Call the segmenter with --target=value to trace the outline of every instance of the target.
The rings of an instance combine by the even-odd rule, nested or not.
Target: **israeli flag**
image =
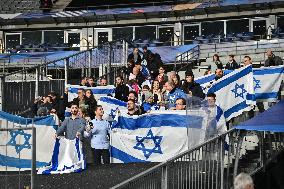
[[[82,145],[81,141],[77,138],[73,140],[69,140],[65,138],[57,138],[55,142],[52,157],[51,163],[47,166],[40,168],[37,173],[40,174],[61,174],[75,172],[80,172],[85,169],[85,162],[84,155],[82,149]]]
[[[1,136],[0,145],[0,171],[22,171],[31,169],[32,157],[32,130],[10,130],[8,131],[0,131],[0,138]],[[55,130],[54,126],[55,122],[52,116],[33,118],[35,119],[29,119],[14,115],[4,112],[0,111],[0,128],[4,129],[7,128],[13,128],[36,127],[36,167],[38,168],[49,164],[53,149],[53,142],[52,137],[54,136]]]
[[[194,80],[197,84],[198,82],[204,91],[205,90],[207,86],[211,84],[215,79],[215,74],[210,74],[208,75],[199,77]]]
[[[150,113],[139,116],[117,115],[116,120],[116,124],[113,124],[111,135],[111,161],[114,163],[147,162],[162,162],[173,157],[174,156],[183,152],[188,149],[201,143],[204,141],[206,126],[206,119],[202,119],[206,116],[201,116],[201,110],[187,114],[185,110],[151,111]]]
[[[99,104],[97,105],[102,105],[102,106],[104,110],[104,116],[103,118],[109,121],[112,121],[115,117],[118,110],[125,112],[127,111],[127,103],[123,101],[117,99],[113,97],[105,96],[101,97],[100,98],[97,103]]]
[[[226,121],[229,121],[230,119],[239,115],[244,111],[248,111],[252,109],[255,104],[255,98],[253,80],[253,74],[252,67],[251,65],[243,67],[228,74],[224,76],[220,79],[213,83],[211,87],[209,88],[208,93],[216,93],[216,100],[219,107],[223,110]]]
[[[284,70],[284,66],[275,66],[273,67],[268,67],[253,69],[253,78],[254,84],[255,96],[257,101],[276,102],[277,100],[278,91],[279,91],[281,83],[283,80]]]
[[[77,95],[78,89],[85,89],[83,90],[91,89],[93,93],[95,98],[98,99],[102,96],[106,96],[110,94],[111,95],[113,96],[115,92],[115,86],[113,85],[104,86],[92,87],[88,87],[76,85],[69,85],[65,86],[68,88],[68,100],[69,102],[73,101],[74,98],[78,97],[78,93]]]

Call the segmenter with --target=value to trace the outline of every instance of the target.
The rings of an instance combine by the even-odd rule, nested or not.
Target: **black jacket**
[[[115,98],[122,101],[127,102],[128,99],[129,89],[125,84],[121,84],[123,85],[118,85],[115,90]]]
[[[225,67],[225,69],[230,70],[234,70],[240,68],[240,66],[234,59],[232,63],[228,62]]]
[[[132,60],[134,60],[134,54],[132,53],[131,52],[128,56],[127,61],[130,62]],[[137,64],[141,64],[142,59],[140,55],[138,53],[138,57],[137,60],[133,63]]]
[[[272,57],[268,58],[265,62],[264,66],[266,67],[273,66],[283,65],[283,61],[282,60],[279,56],[274,56],[276,55],[272,54]]]
[[[200,85],[201,84],[199,84],[195,82],[191,82],[189,83],[185,81],[184,82],[181,88],[185,93],[189,94],[189,90],[192,94],[192,96],[202,98],[200,99],[204,99],[205,98],[205,94],[204,94],[202,89]]]

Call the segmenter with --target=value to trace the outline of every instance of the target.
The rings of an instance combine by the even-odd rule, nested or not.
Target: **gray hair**
[[[241,173],[235,177],[234,182],[234,189],[246,189],[247,186],[252,185],[253,185],[253,180],[251,176],[249,174],[245,173]]]

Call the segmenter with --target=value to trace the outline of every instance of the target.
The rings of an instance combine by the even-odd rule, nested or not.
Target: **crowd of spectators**
[[[199,105],[203,102],[207,102],[211,107],[215,105],[216,98],[216,94],[207,94],[207,100],[204,100],[206,96],[199,84],[195,82],[193,71],[188,69],[185,73],[185,77],[181,80],[179,75],[173,71],[167,74],[159,55],[153,53],[144,46],[141,56],[137,47],[133,51],[128,57],[128,65],[122,70],[127,77],[117,76],[115,79],[115,88],[114,97],[127,103],[127,114],[130,116],[143,114],[151,111],[155,106],[162,110],[184,110],[190,105]],[[47,96],[36,99],[32,108],[35,115],[42,116],[50,114],[58,116],[61,124],[58,121],[59,128],[56,133],[56,137],[64,133],[66,138],[73,139],[76,137],[89,138],[85,143],[89,143],[87,151],[93,149],[89,154],[93,153],[96,165],[101,163],[100,158],[102,157],[104,163],[109,163],[109,155],[108,151],[109,143],[109,123],[102,118],[104,111],[102,106],[98,105],[91,89],[78,88],[77,95],[72,102],[68,102],[68,89],[64,93],[60,98],[55,92],[50,92]],[[225,68],[231,70],[237,69],[241,67],[234,59],[234,55],[229,55],[229,61],[224,67],[217,53],[213,57],[213,61],[208,68],[206,75],[214,71],[216,81],[224,76],[223,69]],[[105,86],[108,84],[106,78],[101,78],[97,84],[93,78],[83,77],[78,85],[90,87]],[[265,63],[265,66],[271,66],[283,64],[282,59],[274,55],[272,51],[268,49],[267,54],[268,58]],[[252,64],[252,60],[249,56],[245,56],[243,60],[243,65],[247,65]],[[71,116],[64,118],[65,109],[70,107]],[[190,97],[197,100],[188,105]],[[260,104],[257,105],[260,111],[264,111]],[[210,131],[209,134],[215,133]]]

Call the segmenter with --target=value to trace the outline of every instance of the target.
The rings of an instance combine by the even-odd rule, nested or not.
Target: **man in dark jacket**
[[[135,65],[140,64],[141,64],[142,59],[139,53],[139,50],[136,46],[133,50],[133,52],[128,55],[127,62],[134,61],[134,63]]]
[[[183,91],[193,97],[197,97],[201,99],[203,99],[205,98],[205,94],[204,94],[202,89],[200,85],[201,84],[196,83],[194,80],[194,75],[192,71],[193,70],[187,70],[185,74],[186,76],[185,80],[181,88]]]
[[[127,102],[128,99],[129,89],[123,82],[123,78],[121,76],[117,76],[116,79],[116,85],[115,94],[115,98],[122,101]]]
[[[264,66],[266,67],[273,66],[283,65],[283,61],[282,61],[281,57],[277,56],[274,55],[271,49],[268,49],[266,55],[267,53],[268,58],[265,62]]]
[[[151,78],[154,79],[159,75],[159,69],[163,64],[162,60],[161,59],[159,54],[150,54],[148,59],[147,62],[147,67],[150,72]]]
[[[152,53],[151,51],[147,49],[147,46],[145,46],[141,49],[143,49],[143,55],[142,60],[146,60],[148,63],[149,57]]]
[[[234,70],[240,68],[240,65],[235,61],[234,56],[235,55],[229,55],[229,62],[226,64],[225,69],[230,70]]]

